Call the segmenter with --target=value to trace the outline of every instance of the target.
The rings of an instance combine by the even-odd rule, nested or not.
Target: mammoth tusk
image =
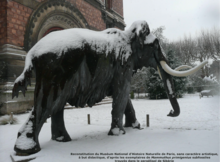
[[[186,65],[182,65],[178,67],[173,70],[178,71],[184,69],[191,69],[193,67]]]
[[[188,76],[196,72],[200,69],[206,64],[209,62],[207,61],[205,61],[191,69],[186,71],[176,71],[170,68],[165,61],[160,61],[160,63],[161,65],[165,72],[166,71],[168,74],[179,77],[183,77]]]
[[[184,69],[191,69],[193,67],[186,65],[182,65],[178,67],[173,70],[178,71]],[[159,72],[160,79],[162,79],[162,77],[159,69],[157,65],[158,74]]]
[[[159,69],[157,65],[158,74],[159,72],[160,79],[162,79],[162,77]]]

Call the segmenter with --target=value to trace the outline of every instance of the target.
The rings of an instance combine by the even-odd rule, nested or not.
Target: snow
[[[160,79],[162,79],[162,77],[159,69],[157,65],[157,69]]]
[[[202,91],[200,92],[202,93],[208,93],[212,90],[204,90]]]
[[[7,102],[3,102],[6,103],[15,103],[19,101],[5,101]]]
[[[118,128],[114,128],[111,130],[114,135],[119,135],[120,131],[120,129]]]
[[[33,140],[32,138],[27,138],[26,134],[28,133],[32,133],[32,128],[33,124],[30,120],[27,124],[26,129],[22,132],[21,133],[21,134],[18,138],[15,145],[17,146],[17,148],[26,150],[34,147],[36,144]]]
[[[206,75],[203,79],[205,82],[215,83],[218,84],[218,82],[216,78],[216,75],[215,77],[212,73],[211,75],[207,77]]]
[[[210,64],[211,66],[212,64],[215,60],[211,58],[210,58],[206,61],[208,61],[208,64],[206,66],[210,68]],[[201,64],[201,62],[199,61],[195,61],[194,64],[197,65]]]
[[[139,123],[137,119],[134,124],[133,122],[132,125],[134,128],[139,126],[140,123]]]
[[[59,137],[55,138],[59,141],[62,141],[64,138],[64,136]]]
[[[17,139],[15,144],[17,147],[17,148],[26,150],[34,147],[36,144],[33,139],[34,138],[27,138],[27,133],[32,133],[33,131],[32,129],[33,125],[32,121],[28,120],[29,118],[28,116],[27,120],[19,130],[20,135],[21,134]],[[34,116],[32,114],[32,110],[29,115],[32,119]]]
[[[178,67],[174,69],[174,70],[178,71],[184,69],[191,69],[193,67],[186,65],[182,65]]]
[[[44,37],[33,46],[28,53],[26,57],[25,63],[25,67],[23,73],[15,80],[15,84],[16,83],[24,79],[24,73],[29,70],[33,67],[32,60],[33,58],[38,57],[44,54],[50,53],[54,53],[59,57],[70,49],[81,49],[88,45],[89,45],[92,50],[96,51],[97,54],[106,54],[106,56],[114,51],[115,57],[116,59],[120,59],[122,62],[126,61],[131,54],[132,53],[130,45],[130,40],[134,37],[135,33],[139,36],[140,32],[145,32],[148,28],[148,24],[144,21],[135,21],[132,25],[128,30],[124,31],[117,29],[113,28],[107,29],[103,31],[95,31],[86,29],[78,28],[74,28],[53,32]],[[133,33],[134,28],[136,32]]]
[[[142,32],[143,33],[148,32],[150,31],[147,31],[149,27],[147,22],[144,20],[137,20],[139,21],[134,21],[136,22],[132,23],[131,27],[127,30],[125,32],[132,37],[134,36],[130,34],[133,33],[133,30],[136,29],[135,32],[135,33],[138,37],[141,33]]]
[[[173,93],[170,81],[167,79],[167,85],[169,92],[170,95],[174,94]]]
[[[142,130],[130,128],[125,128],[127,134],[116,136],[107,136],[111,123],[111,104],[100,105],[92,108],[74,109],[66,109],[64,112],[66,127],[72,141],[68,142],[59,142],[51,140],[51,122],[49,118],[44,125],[39,136],[41,151],[27,157],[23,157],[15,156],[13,149],[17,136],[17,132],[28,117],[28,114],[13,115],[19,119],[19,124],[15,125],[4,125],[0,126],[0,161],[11,162],[10,155],[11,153],[16,160],[36,157],[33,162],[49,161],[58,162],[62,161],[69,162],[95,162],[99,161],[114,162],[122,159],[112,159],[120,156],[114,154],[125,154],[120,157],[131,158],[126,160],[135,160],[135,162],[141,159],[133,159],[136,157],[144,157],[139,154],[143,153],[150,157],[157,157],[164,153],[169,157],[176,157],[173,162],[219,162],[220,153],[219,148],[220,140],[219,136],[220,126],[220,99],[218,95],[211,98],[207,98],[199,99],[199,94],[187,95],[183,98],[178,99],[179,104],[181,109],[181,113],[179,117],[173,118],[166,116],[171,108],[170,102],[166,99],[162,100],[131,100],[136,111],[137,118],[143,128]],[[178,159],[178,157],[196,157],[197,154],[204,154],[212,159]],[[146,114],[150,115],[150,127],[146,127]],[[91,124],[87,125],[87,114],[91,115]],[[93,157],[105,157],[105,160],[96,159]],[[177,156],[177,152],[185,154],[184,156]],[[113,155],[101,155],[101,153],[111,154]],[[79,159],[79,157],[87,157],[87,159]],[[149,159],[152,160],[162,160],[160,159]],[[218,153],[218,155],[209,155]],[[172,156],[168,154],[176,154]],[[195,154],[195,155],[186,155],[188,154]]]
[[[85,45],[90,45],[92,49],[98,53],[102,53],[105,51],[106,55],[114,49],[115,51],[116,49],[116,54],[119,54],[120,46],[124,47],[128,52],[127,54],[128,56],[130,51],[131,51],[129,47],[127,49],[126,41],[118,42],[122,40],[122,38],[126,38],[126,35],[121,31],[117,29],[109,29],[105,31],[101,32],[78,28],[71,28],[73,29],[68,29],[50,33],[49,35],[41,39],[30,51],[28,55],[29,56],[34,57],[38,57],[43,54],[48,53],[50,52],[55,53],[59,56],[68,51],[68,49],[80,49],[84,48]],[[115,34],[108,34],[109,30],[114,30]],[[118,37],[118,33],[122,33],[122,36]],[[117,59],[118,55],[116,55]]]
[[[156,38],[157,37],[153,34],[151,33],[147,36],[146,37],[146,38],[144,42],[144,44],[149,44],[153,43]]]

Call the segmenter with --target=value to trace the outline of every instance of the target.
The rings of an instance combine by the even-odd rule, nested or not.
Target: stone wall
[[[29,19],[31,12],[32,14],[32,9],[31,9],[16,2],[12,1],[8,1],[7,6],[7,44],[11,44],[22,47],[24,46],[24,36],[26,28],[26,26],[28,22],[28,17]]]
[[[75,4],[76,6],[83,15],[89,24],[89,25],[92,29],[99,30],[104,30],[106,27],[106,25],[103,19],[102,20],[102,15],[100,10],[97,8],[88,3],[87,1],[83,0],[70,0],[70,1],[73,5]]]
[[[24,112],[28,109],[29,109],[33,106],[34,88],[35,85],[32,77],[32,84],[31,88],[29,85],[26,94],[25,98],[21,92],[19,93],[19,97],[17,98],[12,99],[12,93],[13,83],[17,76],[21,75],[20,74],[23,70],[26,53],[23,49],[23,48],[16,46],[8,44],[6,44],[0,47],[0,114],[8,114],[11,112],[16,113],[20,113]]]
[[[7,18],[7,5],[6,0],[2,1],[0,1],[0,45],[2,45],[6,43],[7,43],[7,20],[6,22]]]
[[[112,0],[112,7],[115,12],[119,14],[123,17],[123,0]]]

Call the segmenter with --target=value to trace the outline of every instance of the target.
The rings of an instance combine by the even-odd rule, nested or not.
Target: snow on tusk
[[[157,69],[160,77],[162,80],[162,77],[159,69],[157,65]]]
[[[182,65],[178,67],[173,70],[178,71],[184,69],[191,69],[193,67],[186,65]]]

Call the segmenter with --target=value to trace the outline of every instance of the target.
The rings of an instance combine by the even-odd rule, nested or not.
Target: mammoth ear
[[[158,62],[163,61],[168,62],[165,56],[165,53],[158,39],[155,39],[153,43],[155,51],[155,56],[158,61]]]

